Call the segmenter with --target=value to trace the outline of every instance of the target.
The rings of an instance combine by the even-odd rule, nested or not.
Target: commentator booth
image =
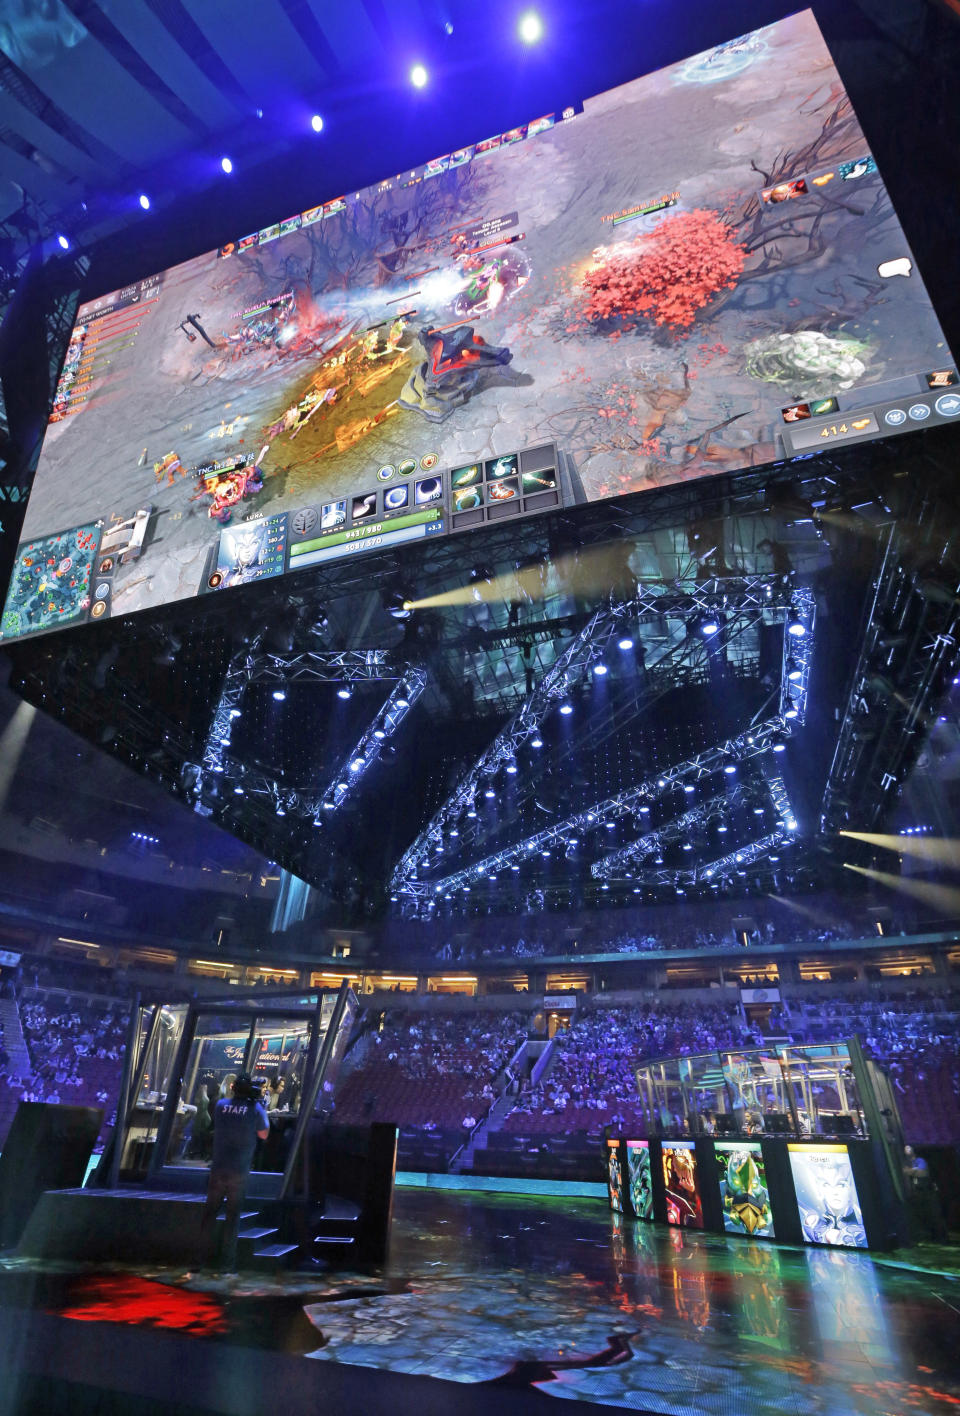
[[[376,1262],[386,1255],[396,1157],[396,1126],[376,1125],[351,1133],[332,1124],[333,1092],[359,1009],[356,998],[346,981],[338,989],[291,997],[290,989],[238,991],[224,998],[173,1004],[137,1000],[132,1012],[114,1131],[86,1188],[45,1193],[20,1242],[20,1252],[52,1257],[181,1260],[197,1253],[200,1216],[212,1154],[212,1110],[240,1072],[248,1072],[262,1087],[270,1125],[267,1140],[258,1142],[246,1192],[246,1229],[241,1227],[240,1254],[255,1267],[268,1268],[314,1256]]]
[[[857,1037],[845,1041],[810,1045],[774,1044],[760,1048],[654,1060],[636,1067],[636,1085],[644,1120],[632,1135],[606,1135],[604,1145],[611,1208],[637,1219],[742,1236],[830,1246],[889,1249],[904,1241],[907,1235],[902,1161],[903,1136],[895,1098],[886,1072],[864,1056]]]

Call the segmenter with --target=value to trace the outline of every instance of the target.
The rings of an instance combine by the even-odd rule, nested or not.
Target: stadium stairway
[[[12,998],[0,998],[0,1028],[4,1041],[4,1045],[10,1057],[9,1074],[25,1079],[32,1075],[32,1064],[22,1027],[17,1001]]]

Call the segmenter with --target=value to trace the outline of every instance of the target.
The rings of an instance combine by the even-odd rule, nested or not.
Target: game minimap
[[[0,631],[6,639],[195,596],[362,552],[705,476],[959,417],[958,375],[900,225],[824,41],[807,11],[613,90],[437,158],[357,193],[347,193],[79,309],[33,486]]]

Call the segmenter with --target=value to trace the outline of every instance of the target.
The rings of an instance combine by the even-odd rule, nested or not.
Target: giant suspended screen
[[[960,416],[958,375],[887,193],[813,16],[807,11],[609,92],[529,122],[228,242],[220,249],[80,307],[53,405],[0,629],[6,639],[157,605],[396,546],[921,427]]]

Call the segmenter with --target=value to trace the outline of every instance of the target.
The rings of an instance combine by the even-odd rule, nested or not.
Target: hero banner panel
[[[628,1190],[631,1209],[635,1217],[647,1221],[653,1221],[653,1201],[651,1167],[649,1144],[646,1140],[631,1141],[627,1140],[626,1145],[628,1180]]]
[[[662,1146],[662,1164],[666,1198],[667,1223],[675,1226],[702,1229],[704,1225],[703,1211],[696,1153],[692,1146],[681,1142],[663,1141]]]
[[[806,1243],[848,1247],[867,1248],[867,1237],[847,1145],[810,1145],[788,1144],[788,1152],[804,1239]]]
[[[773,1215],[767,1186],[765,1164],[759,1142],[715,1142],[714,1149],[725,1232],[753,1237],[774,1237]]]
[[[377,548],[681,481],[960,417],[956,370],[874,161],[811,12],[804,12],[626,85],[285,220],[79,309],[29,502],[1,631],[6,639],[165,603]]]

